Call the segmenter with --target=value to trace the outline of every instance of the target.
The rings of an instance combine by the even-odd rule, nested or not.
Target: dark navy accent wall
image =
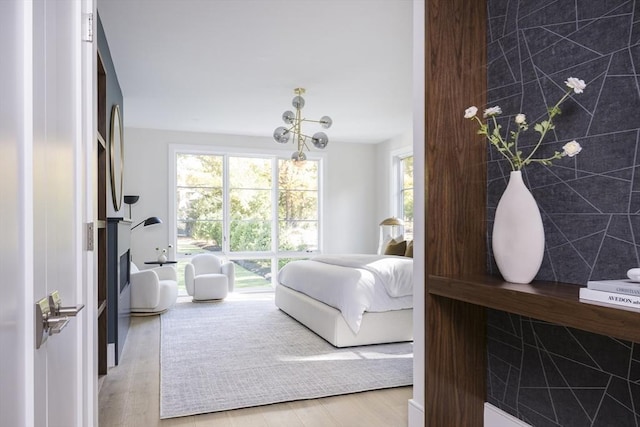
[[[587,84],[584,94],[575,95],[561,106],[562,114],[555,120],[556,130],[548,135],[539,153],[545,155],[560,151],[563,144],[575,138],[584,148],[578,156],[555,161],[553,167],[531,164],[522,173],[540,208],[545,226],[546,248],[544,260],[537,279],[585,285],[588,280],[623,278],[629,268],[640,266],[640,159],[638,151],[640,140],[640,0],[488,0],[488,106],[499,105],[504,112],[502,123],[504,128],[512,126],[515,113],[525,113],[530,124],[544,118],[546,107],[553,104],[565,90],[564,81],[569,77],[582,78]],[[535,426],[640,426],[640,345],[497,311],[490,310],[488,317],[488,402]],[[488,230],[487,243],[490,249],[493,218],[498,201],[507,184],[510,168],[497,152],[489,150],[488,175]],[[531,147],[537,135],[531,128],[522,142]],[[494,274],[499,274],[490,254],[487,269]]]
[[[117,231],[118,226],[110,223],[108,228],[109,240],[109,250],[113,256],[108,261],[108,303],[107,307],[108,313],[107,339],[108,343],[116,345],[115,363],[117,364],[124,344],[128,328],[128,308],[127,304],[130,290],[122,294],[127,298],[122,299],[118,285],[119,279],[118,275],[119,267],[118,263],[119,259]],[[119,105],[122,119],[124,116],[123,96],[111,55],[106,35],[98,14],[97,25],[97,45],[106,73],[106,136],[107,152],[109,157],[109,144],[111,132],[112,105]],[[114,217],[124,216],[114,210],[110,191],[111,191],[110,175],[107,175],[107,215]],[[110,174],[108,156],[107,161],[107,174]],[[122,205],[120,212],[125,209]]]
[[[113,105],[119,105],[122,118],[124,119],[125,114],[124,113],[123,96],[111,55],[106,35],[99,16],[98,14],[97,25],[97,38],[98,48],[106,71],[107,87],[106,101],[107,107],[107,128],[105,137],[107,143],[110,139],[111,110]],[[111,204],[110,199],[109,200],[109,204]]]

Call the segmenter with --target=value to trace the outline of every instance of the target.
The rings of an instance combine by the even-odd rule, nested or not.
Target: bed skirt
[[[356,334],[351,330],[338,310],[314,299],[302,293],[278,284],[275,290],[275,302],[276,306],[323,338],[336,347],[343,347],[398,342],[413,341],[413,309],[407,309],[382,312],[365,312],[363,318],[359,332]]]

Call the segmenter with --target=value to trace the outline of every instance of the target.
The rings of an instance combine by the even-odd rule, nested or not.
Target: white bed
[[[366,255],[334,255],[315,257],[311,259],[290,262],[280,270],[276,287],[275,304],[282,310],[337,347],[341,347],[407,341],[413,340],[412,311],[413,288],[412,271],[413,263],[411,258],[396,256]]]

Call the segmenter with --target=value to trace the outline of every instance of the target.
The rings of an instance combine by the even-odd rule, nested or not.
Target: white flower
[[[465,110],[465,113],[464,118],[470,119],[477,115],[478,108],[474,106],[471,106]]]
[[[565,83],[569,88],[573,89],[576,94],[581,94],[586,86],[586,85],[584,81],[580,79],[572,77],[569,77]]]
[[[484,110],[484,115],[483,115],[485,118],[491,116],[502,114],[502,111],[500,107],[499,106],[495,106]]]
[[[586,86],[583,80],[570,76],[565,82],[568,87],[558,101],[552,106],[547,108],[548,117],[535,125],[534,130],[538,133],[537,141],[534,145],[523,150],[519,142],[520,135],[528,130],[527,116],[520,112],[514,116],[515,126],[507,127],[505,134],[496,116],[502,114],[502,109],[498,106],[487,108],[484,112],[485,124],[477,115],[477,109],[474,105],[465,111],[465,118],[475,119],[479,123],[478,135],[484,135],[487,141],[497,149],[498,153],[508,161],[513,171],[518,171],[532,163],[536,163],[547,166],[551,166],[554,160],[558,160],[564,157],[575,157],[583,148],[575,140],[568,143],[563,147],[563,151],[555,151],[547,156],[535,157],[536,152],[541,146],[548,132],[556,127],[552,120],[561,113],[560,105],[571,97],[573,91],[577,94],[582,93]]]
[[[573,157],[579,153],[582,149],[581,145],[575,140],[569,142],[562,147],[563,151],[562,155],[564,156]]]

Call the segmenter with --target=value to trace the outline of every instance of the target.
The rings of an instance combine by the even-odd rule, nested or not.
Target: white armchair
[[[198,301],[220,299],[224,299],[228,293],[233,291],[235,278],[235,264],[212,254],[200,254],[193,257],[189,263],[185,266],[185,283],[188,294],[193,297],[193,301]]]
[[[162,313],[172,306],[176,301],[178,293],[177,278],[176,269],[170,266],[165,266],[144,270],[139,270],[136,265],[132,263],[130,276],[131,286],[131,310],[132,314],[145,314],[149,315]]]

